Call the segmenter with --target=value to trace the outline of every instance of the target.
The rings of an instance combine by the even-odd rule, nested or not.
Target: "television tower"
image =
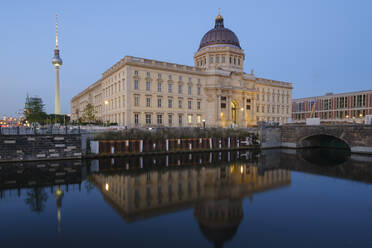
[[[60,99],[59,80],[59,68],[62,64],[63,63],[62,60],[59,55],[58,38],[58,15],[56,15],[56,47],[54,50],[54,56],[52,59],[52,63],[55,67],[56,75],[55,94],[55,114],[61,114],[60,107]]]

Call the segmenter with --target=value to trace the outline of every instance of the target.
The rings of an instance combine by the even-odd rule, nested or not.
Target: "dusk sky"
[[[324,94],[328,92],[337,93],[372,89],[372,0],[264,0],[224,1],[220,0],[206,1],[178,1],[174,0],[164,1],[108,1],[19,1],[0,1],[0,115],[12,115],[24,107],[26,94],[42,97],[48,113],[52,112],[54,108],[55,71],[51,61],[55,44],[55,13],[59,15],[60,52],[63,63],[60,72],[61,106],[62,113],[70,113],[70,101],[72,97],[99,79],[102,73],[126,55],[142,57],[181,64],[193,65],[193,54],[197,51],[202,36],[212,27],[219,8],[224,19],[226,27],[235,32],[246,55],[244,66],[248,74],[253,67],[256,76],[293,83],[293,97],[297,98]]]

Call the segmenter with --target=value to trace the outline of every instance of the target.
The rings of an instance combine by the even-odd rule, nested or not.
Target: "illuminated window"
[[[188,123],[191,124],[192,122],[192,115],[188,115],[187,117],[188,119]]]

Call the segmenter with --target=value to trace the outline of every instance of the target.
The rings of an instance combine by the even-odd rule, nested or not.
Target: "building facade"
[[[313,106],[315,104],[313,117],[319,117],[322,121],[337,122],[363,122],[366,115],[372,115],[372,90],[366,90],[368,91],[363,91],[344,93],[338,94],[328,93],[324,96],[320,96],[297,99],[294,99],[292,105],[292,119],[297,122],[305,122],[306,118],[310,118]]]
[[[224,27],[224,21],[221,15],[218,15],[215,21],[215,27],[206,33],[202,39],[198,50],[194,55],[194,67],[130,56],[125,57],[102,74],[100,79],[71,100],[71,117],[73,121],[81,118],[85,107],[89,104],[94,106],[97,118],[105,122],[114,122],[127,127],[177,126],[202,126],[204,121],[207,126],[230,127],[244,127],[256,125],[258,121],[286,123],[291,114],[291,108],[292,84],[290,83],[256,77],[252,70],[250,74],[244,73],[243,65],[245,58],[244,50],[240,46],[237,36],[230,30]]]

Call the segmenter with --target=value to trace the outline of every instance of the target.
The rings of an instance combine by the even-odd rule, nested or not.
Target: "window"
[[[178,93],[181,94],[182,94],[182,86],[180,83],[178,86]]]
[[[172,99],[168,99],[168,108],[172,108],[173,102],[173,100]]]
[[[188,100],[188,109],[191,109],[192,107],[192,101],[190,100]]]
[[[162,91],[162,83],[160,82],[158,82],[157,87],[157,91],[160,92]]]
[[[226,108],[226,103],[221,103],[221,108]]]
[[[146,81],[146,91],[150,91],[151,85],[150,81]]]
[[[238,58],[238,65],[240,65],[240,58]]]
[[[178,108],[182,109],[182,100],[180,98],[178,101]]]
[[[138,71],[136,71],[135,70],[134,75],[138,76]]]
[[[168,93],[172,93],[172,85],[170,82],[168,85]]]
[[[236,63],[236,58],[234,56],[234,66]]]
[[[260,106],[257,106],[257,110],[255,110],[259,113],[260,112],[259,107]]]
[[[188,79],[188,82],[192,83],[190,82],[192,82],[192,78],[190,76]]]
[[[134,121],[135,125],[138,125],[139,123],[139,115],[138,114],[134,114]]]
[[[249,110],[251,109],[251,106],[250,105],[246,105],[246,109]]]
[[[191,95],[192,91],[192,86],[189,85],[188,88],[188,95]]]
[[[146,107],[151,107],[151,98],[150,97],[146,97]]]
[[[199,87],[197,87],[197,95],[200,95],[201,93],[201,88]]]
[[[225,56],[222,56],[222,63],[225,63]]]
[[[216,63],[219,63],[220,59],[220,57],[218,56],[216,56]]]
[[[162,114],[158,114],[157,117],[157,123],[158,125],[162,125],[163,121],[163,117],[162,119],[163,115]]]
[[[262,97],[262,101],[265,101],[265,94],[263,93]]]
[[[187,117],[188,121],[188,124],[191,124],[192,122],[192,116],[190,113]]]
[[[150,77],[150,72],[148,72],[146,73],[147,77]]]
[[[272,113],[275,113],[275,106],[272,106]]]
[[[257,94],[257,101],[259,101],[259,94]]]
[[[140,96],[136,95],[134,97],[134,106],[139,106],[139,97]]]
[[[160,98],[158,98],[157,103],[158,107],[161,108],[162,106],[162,99]]]
[[[201,108],[201,102],[199,100],[197,103],[197,109],[200,110]]]
[[[230,55],[229,62],[231,65],[232,63],[232,57]]]
[[[178,115],[178,120],[179,126],[182,126],[182,121],[183,123],[182,116],[183,115]]]
[[[201,123],[201,115],[197,115],[197,123]]]
[[[268,105],[267,108],[267,112],[270,113],[270,105]]]
[[[163,76],[159,73],[158,76],[159,79]]]
[[[196,82],[201,83],[201,80],[199,79],[196,80],[198,81]]]
[[[151,114],[146,114],[146,124],[151,124]]]
[[[168,76],[169,80],[172,80],[172,75],[170,75]]]
[[[221,101],[226,101],[226,96],[221,96]]]
[[[213,56],[210,56],[210,63],[213,63]]]
[[[182,81],[182,76],[180,76],[178,77],[179,81]]]
[[[134,80],[134,89],[137,90],[139,89],[139,85],[138,80]]]

